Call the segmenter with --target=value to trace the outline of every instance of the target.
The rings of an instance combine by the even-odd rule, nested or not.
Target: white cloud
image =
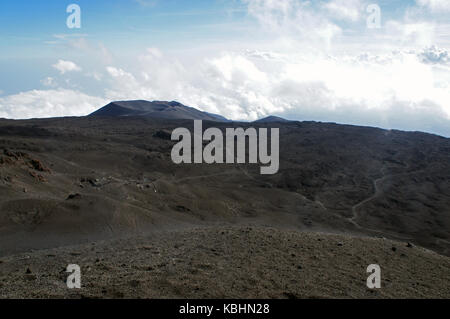
[[[342,30],[338,25],[334,23],[325,15],[321,12],[316,10],[310,1],[300,0],[242,0],[248,7],[248,14],[257,20],[266,33],[275,35],[284,38],[290,38],[296,41],[302,41],[307,42],[313,45],[321,45],[325,44],[327,46],[331,43],[332,39],[341,34]]]
[[[175,58],[165,57],[162,53],[157,57],[147,53],[141,57],[135,73],[116,67],[107,68],[112,88],[105,91],[108,99],[157,99],[178,100],[183,103],[236,120],[253,120],[271,114],[275,114],[301,120],[320,120],[412,130],[422,130],[450,136],[450,73],[443,63],[435,63],[445,56],[445,49],[429,48],[421,51],[399,51],[381,55],[367,54],[336,56],[296,53],[265,52],[261,51],[225,52],[211,58],[202,58],[184,63]]]
[[[328,11],[334,18],[341,20],[348,20],[354,22],[360,20],[364,7],[364,3],[360,0],[333,0],[323,4],[324,9]]]
[[[122,69],[110,66],[106,68],[107,72],[113,77],[116,78],[125,77],[133,81],[134,81],[134,77],[132,74],[128,73],[123,70]]]
[[[35,90],[24,92],[18,94],[0,97],[0,117],[8,118],[21,119],[47,117],[80,116],[89,114],[107,103],[105,99],[89,96],[81,92],[63,89],[57,89],[55,90]]]
[[[444,11],[446,12],[450,12],[450,1],[448,0],[416,0],[417,4],[421,6],[429,8],[432,12],[440,12]]]
[[[76,72],[81,71],[81,68],[78,66],[73,62],[72,61],[58,60],[58,62],[52,66],[56,69],[62,74],[64,74],[67,72]]]
[[[400,22],[391,20],[387,22],[385,28],[386,34],[390,35],[392,41],[396,42],[399,47],[403,47],[407,46],[412,47],[423,47],[432,46],[435,42],[435,31],[436,27],[434,23],[430,22],[423,21],[411,22]]]

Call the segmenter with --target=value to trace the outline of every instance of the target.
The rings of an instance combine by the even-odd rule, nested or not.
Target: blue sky
[[[152,46],[177,50],[195,47],[195,42],[200,44],[238,36],[240,32],[230,26],[237,26],[241,23],[248,23],[243,19],[246,15],[245,7],[240,2],[203,0],[187,1],[168,0],[160,1],[144,0],[140,1],[130,0],[64,1],[41,1],[20,0],[16,1],[0,1],[0,67],[4,75],[0,80],[0,87],[4,94],[11,94],[31,89],[36,86],[45,71],[51,70],[51,64],[61,56],[83,58],[85,54],[66,47],[61,39],[55,38],[61,35],[74,39],[86,39],[92,42],[101,43],[117,56],[128,58],[138,51]],[[80,4],[82,15],[82,29],[68,29],[66,25],[67,14],[66,7],[72,3]]]
[[[190,39],[199,37],[203,39],[232,35],[232,30],[220,30],[222,25],[230,24],[244,20],[246,13],[245,7],[239,2],[206,0],[184,1],[168,0],[160,1],[144,0],[140,1],[130,0],[63,1],[43,1],[20,0],[16,1],[2,1],[0,5],[0,36],[8,42],[1,42],[2,57],[16,56],[20,49],[33,48],[39,56],[48,56],[51,52],[48,47],[42,45],[47,41],[51,41],[55,34],[73,34],[82,33],[93,39],[100,40],[117,48],[125,44],[135,47],[150,42],[165,46],[174,41],[187,41],[180,35],[188,35]],[[68,29],[65,22],[67,17],[66,6],[72,3],[78,4],[82,10],[82,28],[78,30]],[[29,57],[24,51],[20,56]]]
[[[126,48],[127,53],[150,46],[172,49],[183,49],[207,42],[230,40],[254,36],[256,20],[248,12],[246,2],[239,0],[194,0],[190,1],[172,0],[109,0],[47,1],[18,0],[14,1],[0,1],[0,35],[3,41],[0,42],[0,59],[23,58],[54,58],[59,53],[51,43],[55,40],[54,35],[82,35],[93,41],[100,41],[114,51],[122,51]],[[384,0],[375,2],[383,9],[383,19],[401,17],[409,6],[414,5],[415,0]],[[80,5],[82,12],[82,29],[68,29],[65,22],[67,17],[66,8],[71,2]],[[359,21],[356,29],[364,29],[364,21]],[[317,7],[320,2],[314,0],[311,5]]]
[[[149,99],[174,100],[237,120],[251,120],[271,114],[302,120],[331,121],[409,130],[420,130],[450,136],[450,1],[446,0],[207,0],[111,0],[47,1],[0,1],[0,117],[15,118],[85,115],[113,99]],[[74,2],[81,7],[81,29],[68,29],[66,7]],[[380,28],[369,28],[367,21],[371,13],[366,10],[373,3],[380,8]]]

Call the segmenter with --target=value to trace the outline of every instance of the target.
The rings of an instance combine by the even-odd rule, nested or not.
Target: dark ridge
[[[290,121],[280,117],[274,116],[268,116],[268,117],[254,121],[253,123],[283,123],[292,122]]]
[[[219,115],[203,112],[194,108],[186,106],[178,102],[174,101],[169,102],[165,101],[155,101],[151,102],[142,100],[137,100],[135,101],[122,101],[112,102],[93,113],[88,116],[93,117],[143,117],[163,119],[168,119],[201,120],[219,122],[225,122],[229,120]]]

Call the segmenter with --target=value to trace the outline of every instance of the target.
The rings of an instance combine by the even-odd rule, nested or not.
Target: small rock
[[[50,172],[50,170],[43,165],[39,160],[33,159],[32,159],[29,164],[30,164],[30,167],[38,171],[43,172]]]
[[[337,245],[337,246],[342,247],[344,244],[341,242],[340,241]]]
[[[67,198],[66,200],[80,199],[82,196],[78,193],[74,194],[70,194]]]
[[[413,244],[408,242],[406,247],[408,248],[412,248],[415,246]]]
[[[192,211],[188,208],[184,206],[180,205],[178,206],[176,206],[176,210],[180,212],[190,212]]]

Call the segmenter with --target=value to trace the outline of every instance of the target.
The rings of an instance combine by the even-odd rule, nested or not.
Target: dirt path
[[[366,199],[360,202],[352,207],[352,216],[347,220],[352,223],[355,227],[378,234],[387,234],[393,238],[403,240],[407,240],[414,239],[411,237],[399,236],[398,234],[394,234],[387,231],[381,231],[373,229],[368,228],[360,225],[357,221],[361,214],[360,208],[361,208],[368,203],[377,198],[384,192],[381,186],[386,180],[401,176],[405,176],[418,173],[423,170],[416,170],[418,171],[399,173],[400,174],[385,175],[384,170],[388,168],[384,166],[381,170],[382,177],[377,179],[373,181],[373,186],[375,191],[373,195]],[[411,166],[407,163],[405,169],[407,169]]]
[[[381,183],[388,179],[392,177],[394,177],[394,175],[390,175],[392,176],[384,176],[380,178],[373,181],[373,186],[375,191],[373,195],[372,196],[353,206],[352,209],[353,216],[349,219],[350,222],[359,228],[361,228],[361,227],[358,223],[357,225],[357,220],[359,217],[358,209],[360,208],[369,202],[370,202],[379,196],[383,192],[379,186],[380,184]],[[384,167],[382,170],[383,171]]]

